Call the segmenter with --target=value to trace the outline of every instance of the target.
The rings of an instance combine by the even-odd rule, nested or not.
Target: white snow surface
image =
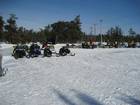
[[[1,43],[0,46],[0,54],[4,55],[2,56],[7,56],[11,55],[14,48],[13,49],[14,44],[9,44]]]
[[[14,44],[9,44],[1,43],[0,45],[0,49],[9,48],[14,46]]]
[[[0,105],[140,105],[140,49],[102,49],[71,49],[72,52],[75,52],[75,56],[54,57],[46,58],[41,57],[26,59],[28,58],[23,58],[15,60],[14,58],[9,55],[3,56],[3,67],[8,68],[7,74],[0,78]],[[55,47],[61,47],[59,45]]]

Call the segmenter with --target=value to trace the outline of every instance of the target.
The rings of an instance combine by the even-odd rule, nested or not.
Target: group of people
[[[67,46],[62,46],[64,47],[60,48],[58,54],[55,50],[55,52],[52,51],[52,46],[53,46],[54,49],[54,46],[52,44],[50,47],[47,42],[43,44],[41,48],[37,43],[32,43],[30,47],[26,46],[28,45],[20,44],[19,46],[19,44],[14,48],[12,56],[13,55],[16,59],[18,58],[28,57],[27,58],[33,57],[31,58],[36,57],[40,56],[38,55],[43,55],[45,57],[50,57],[53,55],[51,54],[56,54],[58,56],[65,56],[70,53],[70,51]]]

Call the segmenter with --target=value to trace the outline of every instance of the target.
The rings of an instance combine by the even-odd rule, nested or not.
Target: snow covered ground
[[[140,49],[70,49],[77,54],[74,56],[57,57],[45,58],[40,57],[28,59],[24,58],[16,60],[9,55],[8,51],[12,51],[7,49],[7,53],[3,59],[3,67],[8,68],[8,72],[4,77],[0,77],[0,105],[140,105]],[[1,51],[6,50],[1,48]]]
[[[11,55],[14,48],[12,47],[15,45],[11,44],[7,44],[3,43],[1,44],[0,45],[0,52],[3,56],[7,56]]]

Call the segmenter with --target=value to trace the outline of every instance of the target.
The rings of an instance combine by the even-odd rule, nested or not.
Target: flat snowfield
[[[4,77],[0,77],[0,105],[140,105],[140,49],[129,49],[71,49],[72,52],[75,52],[75,56],[56,57],[44,58],[42,57],[26,59],[28,58],[23,58],[15,60],[12,56],[4,56],[3,61],[3,67],[9,68],[8,69],[7,73]]]

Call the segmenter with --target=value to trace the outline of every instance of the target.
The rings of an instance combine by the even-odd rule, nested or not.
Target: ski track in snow
[[[140,49],[70,49],[77,54],[74,56],[57,57],[45,58],[40,57],[36,58],[29,58],[31,59],[24,58],[16,60],[10,56],[4,56],[3,61],[3,66],[8,68],[7,74],[3,77],[0,78],[0,105],[140,105],[140,67],[139,69],[140,61],[139,63],[140,57]]]

